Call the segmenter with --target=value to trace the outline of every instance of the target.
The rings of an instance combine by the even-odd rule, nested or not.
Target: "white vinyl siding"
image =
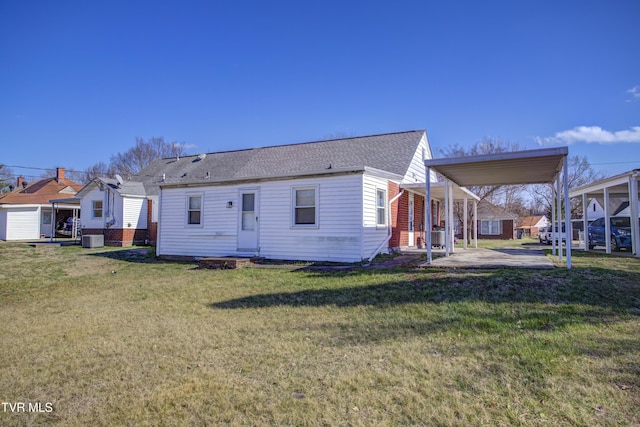
[[[306,260],[321,260],[347,262],[361,261],[362,231],[362,174],[340,176],[264,182],[259,184],[260,197],[255,199],[259,204],[259,256],[275,259]],[[200,229],[185,226],[184,213],[185,196],[189,191],[183,188],[165,188],[161,189],[160,224],[157,251],[158,255],[211,256],[244,255],[237,251],[238,224],[241,219],[239,192],[241,185],[199,187],[203,194],[203,225]],[[316,188],[316,207],[317,227],[292,227],[292,212],[294,208],[292,188]]]
[[[425,182],[425,173],[424,158],[431,159],[432,156],[425,132],[416,150],[406,173],[402,180],[402,183],[415,183],[419,182],[421,183]],[[431,181],[433,182],[437,181],[436,176],[434,171],[431,172],[432,177]]]
[[[142,198],[125,197],[123,200],[123,228],[143,229],[147,229],[147,200]]]
[[[80,220],[82,228],[95,229],[100,229],[104,228],[105,218],[105,212],[106,206],[105,199],[106,191],[100,191],[98,187],[96,186],[87,193],[83,195],[80,201]],[[103,203],[102,217],[94,218],[93,205],[93,201],[97,200],[101,200]]]
[[[387,227],[378,225],[377,196],[377,190],[383,189],[389,195],[387,179],[366,172],[363,176],[362,214],[363,236],[362,258],[369,258],[382,242],[387,239],[388,231]],[[388,246],[383,246],[383,253],[387,252]]]

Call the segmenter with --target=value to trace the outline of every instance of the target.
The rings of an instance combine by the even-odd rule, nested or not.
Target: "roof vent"
[[[166,175],[164,172],[162,175],[162,181],[163,183],[166,179]]]
[[[198,158],[200,161],[205,159],[206,158],[206,154],[204,153],[201,154],[200,155],[199,153]]]
[[[210,172],[207,171],[206,174],[206,179],[210,179]]]

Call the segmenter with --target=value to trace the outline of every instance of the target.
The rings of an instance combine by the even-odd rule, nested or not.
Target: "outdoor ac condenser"
[[[102,235],[83,235],[82,238],[82,247],[85,248],[96,248],[103,247],[104,245],[104,236]]]
[[[445,246],[445,231],[441,231],[437,230],[439,231],[432,231],[431,234],[431,242],[433,248],[433,246],[441,248]]]

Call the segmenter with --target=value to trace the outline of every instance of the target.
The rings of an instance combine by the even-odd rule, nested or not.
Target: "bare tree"
[[[119,153],[111,157],[111,161],[110,166],[114,172],[126,176],[130,176],[138,174],[142,169],[154,161],[163,158],[181,156],[185,154],[185,144],[176,142],[165,142],[163,137],[153,137],[145,141],[143,138],[136,138],[136,145],[124,153]]]
[[[574,188],[589,184],[607,177],[605,173],[593,169],[585,156],[580,157],[576,155],[568,158],[568,171],[567,178],[569,188]],[[544,208],[544,210],[550,219],[551,214],[553,199],[553,184],[539,184],[530,187],[530,193],[536,205]],[[582,210],[583,208],[580,200],[575,199],[570,201],[571,217],[581,217],[583,214]]]
[[[13,171],[9,168],[4,165],[0,164],[0,191],[5,192],[9,190],[9,186],[13,184]]]
[[[497,153],[517,151],[522,150],[520,144],[516,142],[505,141],[498,138],[485,137],[470,147],[462,147],[456,144],[440,151],[442,157],[470,157]],[[466,187],[479,197],[480,201],[485,200],[493,204],[505,206],[509,204],[521,203],[521,194],[525,186],[517,185],[512,186],[498,185],[490,186],[478,186]],[[454,202],[454,214],[459,222],[462,222],[464,215],[464,210],[463,203],[459,202]],[[468,206],[467,216],[472,224],[475,222],[472,206]],[[467,238],[469,242],[471,238],[471,228],[469,228]]]

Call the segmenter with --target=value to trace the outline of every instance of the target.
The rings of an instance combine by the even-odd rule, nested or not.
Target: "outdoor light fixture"
[[[233,201],[228,201],[227,204],[227,208],[232,208],[233,206]]]

